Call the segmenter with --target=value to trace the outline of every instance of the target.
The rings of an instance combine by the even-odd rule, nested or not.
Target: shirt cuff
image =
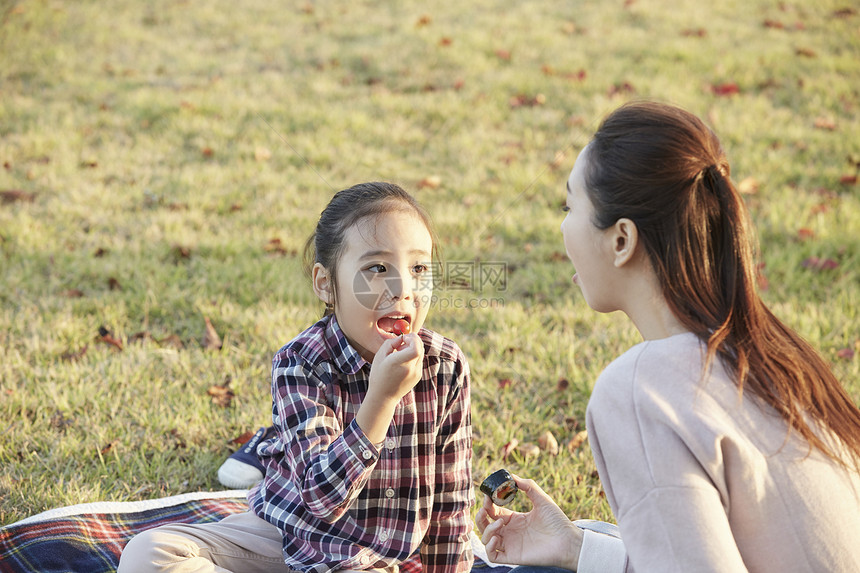
[[[622,540],[612,536],[585,529],[583,533],[583,539],[577,567],[577,573],[623,573],[626,568],[627,556]]]

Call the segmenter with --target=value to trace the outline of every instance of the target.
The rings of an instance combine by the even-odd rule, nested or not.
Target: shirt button
[[[370,459],[373,455],[371,451],[365,449],[362,453],[362,456],[365,460]]]
[[[394,497],[395,493],[394,489],[392,488],[387,488],[385,491],[385,496],[386,498],[390,498]]]
[[[394,449],[396,445],[396,440],[393,438],[387,438],[385,441],[385,447],[390,450]]]
[[[384,542],[388,540],[389,536],[388,532],[387,531],[383,531],[379,536],[380,540]]]

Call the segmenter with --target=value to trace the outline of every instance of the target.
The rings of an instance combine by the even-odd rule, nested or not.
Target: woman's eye
[[[563,205],[561,208],[562,212],[564,212],[566,213],[570,211],[570,207],[566,205]]]

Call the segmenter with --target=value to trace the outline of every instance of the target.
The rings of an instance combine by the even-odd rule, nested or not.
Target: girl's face
[[[599,229],[593,223],[594,207],[586,192],[584,176],[588,161],[588,145],[578,156],[567,183],[566,204],[567,215],[560,226],[566,252],[577,272],[572,277],[573,283],[579,286],[588,305],[597,312],[610,312],[618,309],[612,301],[614,297],[613,281],[609,279],[613,258],[606,239],[607,233]]]
[[[335,312],[339,324],[349,341],[365,360],[371,361],[385,339],[397,336],[393,331],[395,320],[404,319],[410,324],[410,332],[417,332],[423,326],[432,296],[433,279],[431,269],[432,238],[424,222],[414,213],[407,211],[393,211],[380,216],[362,219],[345,231],[345,248],[340,257],[337,270],[337,291],[335,301]]]

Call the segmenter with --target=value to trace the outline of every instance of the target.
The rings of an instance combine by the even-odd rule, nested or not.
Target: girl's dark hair
[[[431,236],[433,247],[432,258],[437,258],[436,236],[429,215],[415,199],[398,185],[385,182],[368,182],[358,184],[336,193],[322,212],[314,232],[308,239],[305,246],[303,260],[305,273],[311,277],[314,264],[319,263],[328,270],[333,298],[337,296],[337,265],[346,246],[345,241],[346,230],[366,218],[376,218],[392,212],[402,211],[414,213],[425,225]],[[326,306],[325,316],[333,312],[333,304]]]
[[[623,217],[636,223],[641,241],[655,271],[665,297],[676,318],[707,344],[706,370],[718,356],[736,376],[739,392],[746,392],[770,404],[810,445],[844,466],[850,465],[843,455],[817,436],[806,416],[834,432],[847,448],[854,468],[860,470],[860,412],[821,356],[801,337],[772,314],[757,293],[751,230],[743,202],[730,177],[730,167],[717,136],[697,117],[677,107],[653,102],[630,102],[606,117],[589,145],[585,185],[595,210],[595,226],[604,230]]]

